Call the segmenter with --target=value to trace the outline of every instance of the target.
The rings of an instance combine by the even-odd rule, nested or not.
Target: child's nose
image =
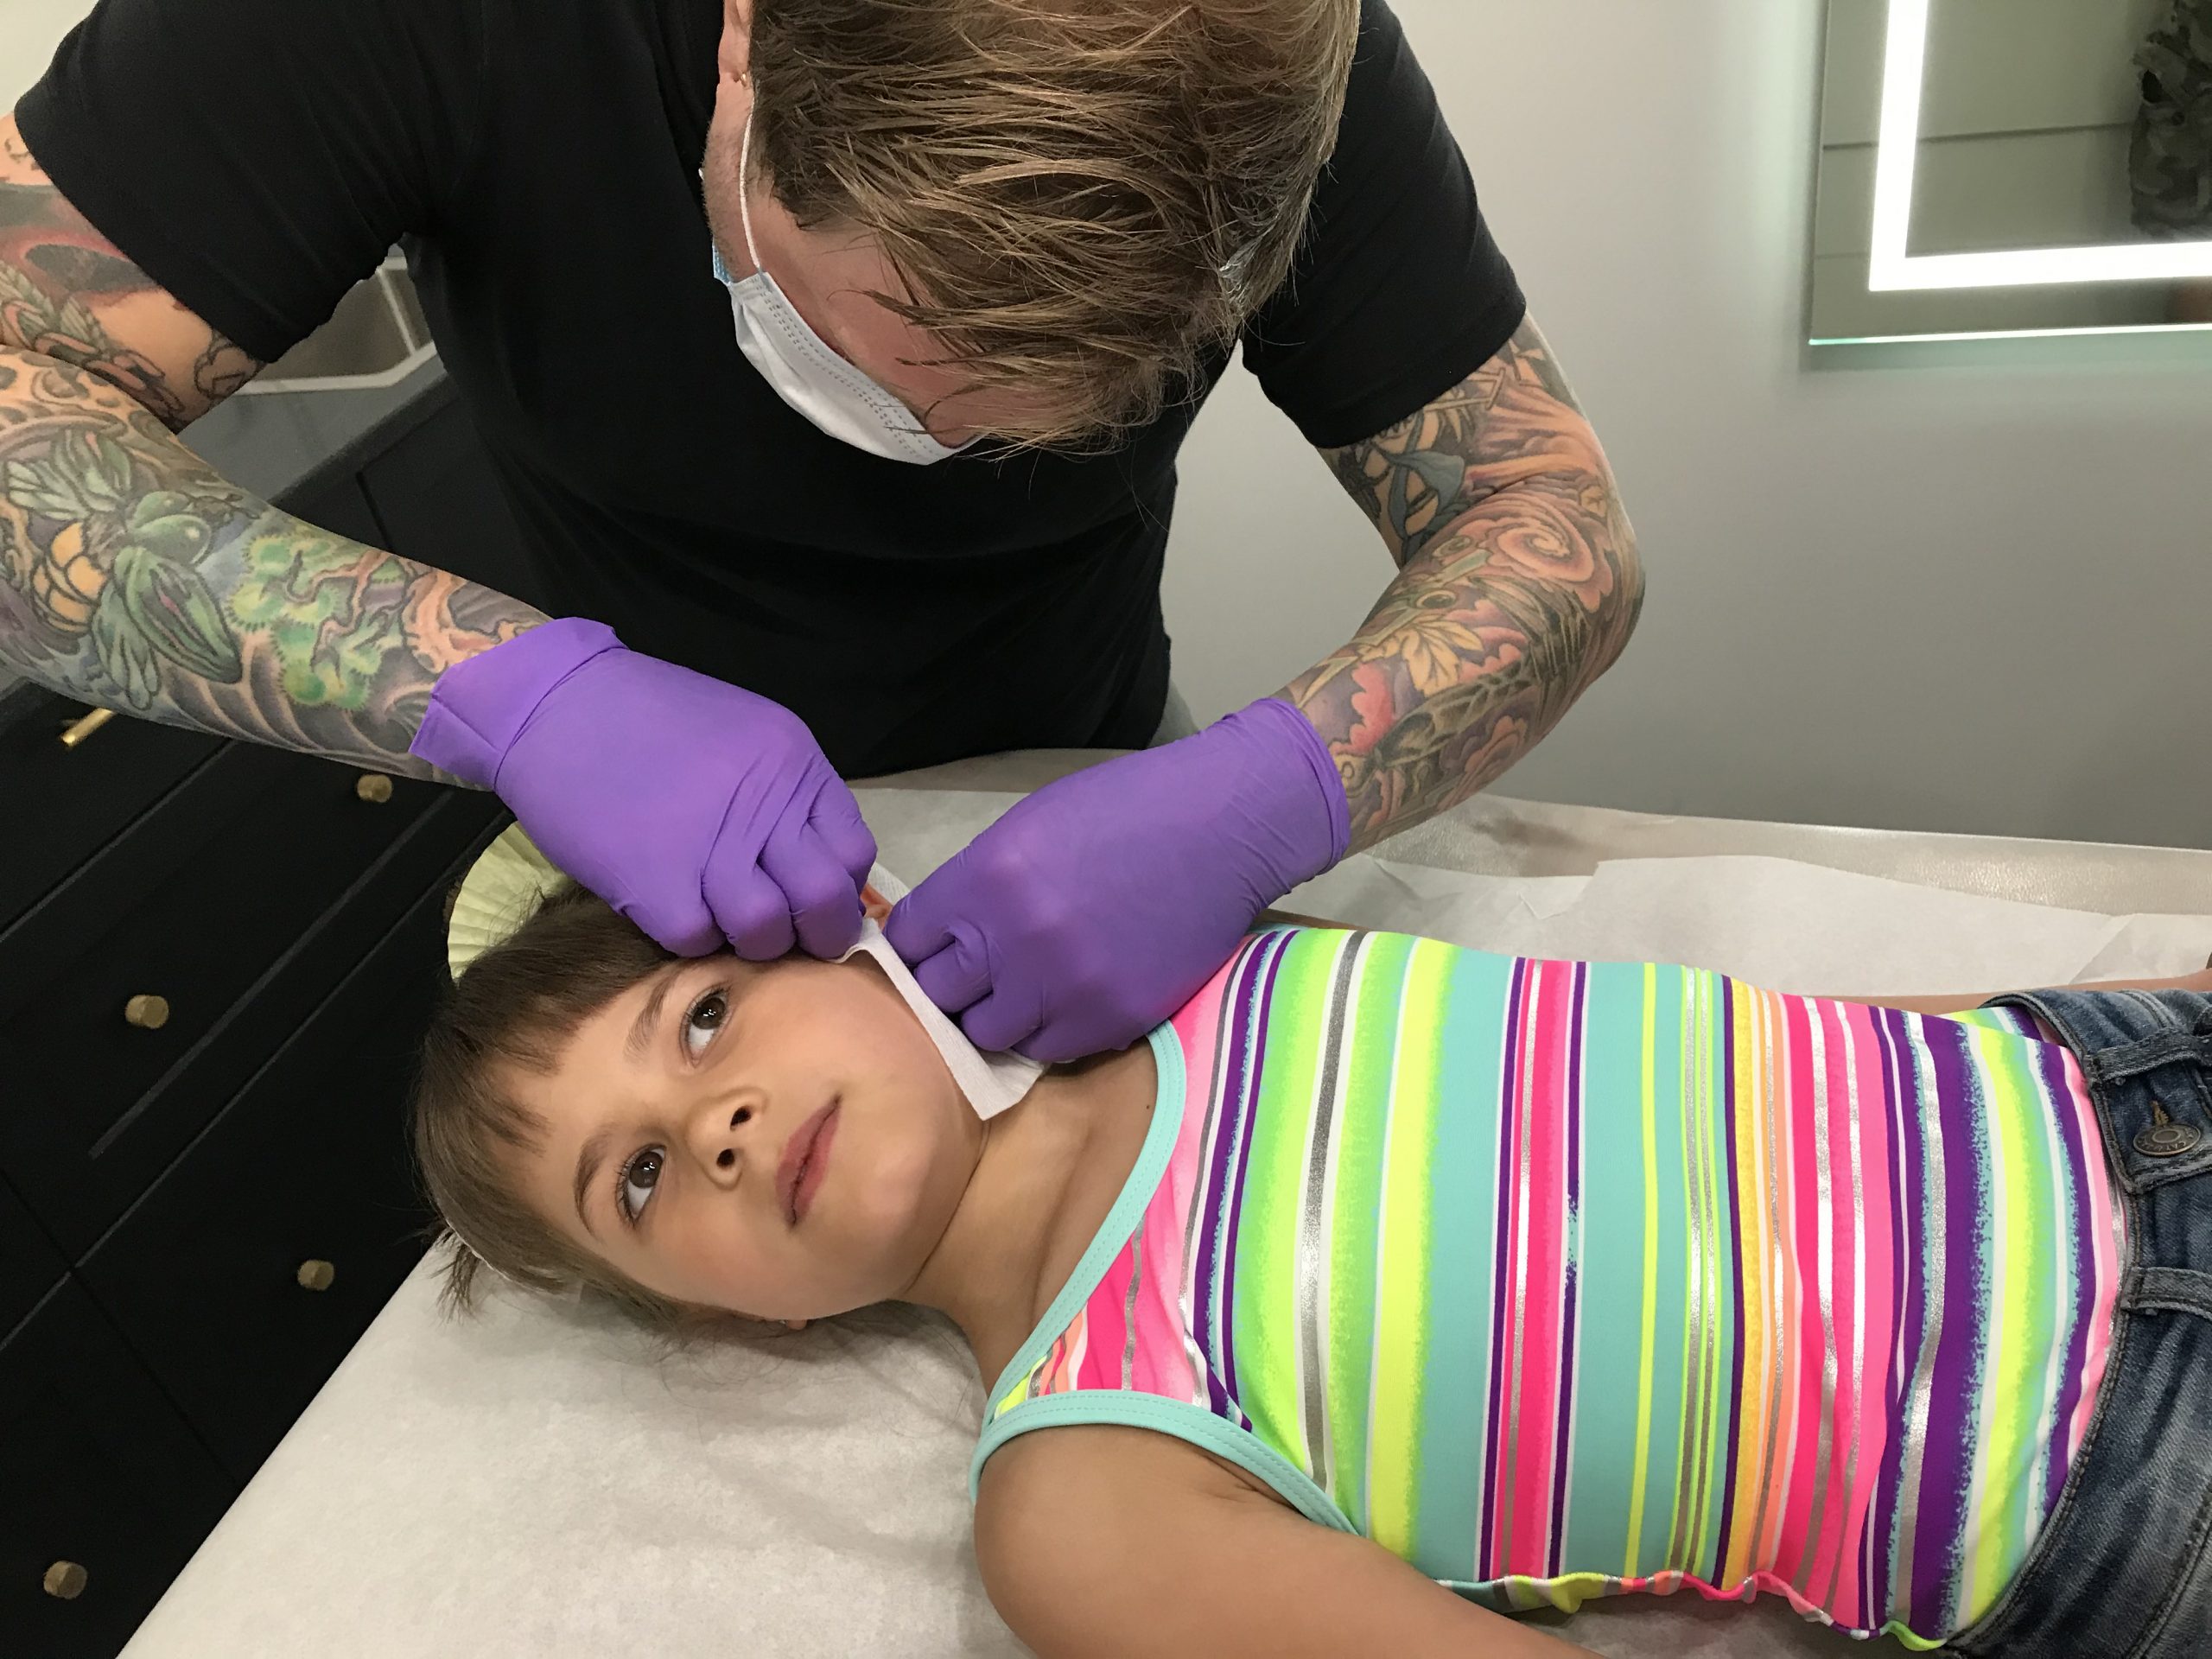
[[[694,1113],[690,1134],[696,1157],[719,1177],[734,1179],[748,1161],[759,1161],[753,1143],[764,1131],[760,1100],[749,1098],[733,1103],[727,1095],[702,1104]]]

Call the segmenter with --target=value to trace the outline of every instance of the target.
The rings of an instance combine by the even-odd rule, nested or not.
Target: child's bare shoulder
[[[1064,1638],[1071,1626],[1101,1635],[1115,1620],[1168,1615],[1158,1599],[1193,1592],[1198,1581],[1162,1573],[1166,1557],[1185,1558],[1193,1539],[1262,1511],[1287,1512],[1287,1506],[1233,1465],[1165,1433],[1113,1425],[1073,1425],[1030,1432],[1001,1446],[986,1464],[976,1498],[975,1539],[979,1569],[995,1606],[1035,1650],[1046,1656],[1084,1650]],[[1147,1585],[1149,1609],[1130,1605],[1127,1587]]]
[[[1126,1493],[1147,1497],[1182,1495],[1219,1501],[1252,1500],[1274,1507],[1288,1507],[1255,1477],[1192,1443],[1149,1429],[1107,1424],[1081,1424],[1031,1432],[1002,1445],[986,1464],[978,1494],[976,1524],[979,1539],[987,1527],[1025,1528],[1048,1516],[1064,1516],[1071,1495],[1088,1507],[1102,1507]]]
[[[1129,1659],[1130,1655],[1204,1653],[1222,1659],[1311,1659],[1372,1651],[1402,1656],[1483,1654],[1499,1659],[1563,1651],[1546,1633],[1525,1630],[1466,1601],[1367,1538],[1315,1523],[1227,1463],[1163,1433],[1087,1424],[1033,1432],[1002,1446],[986,1466],[976,1516],[977,1560],[994,1605],[1039,1659]]]

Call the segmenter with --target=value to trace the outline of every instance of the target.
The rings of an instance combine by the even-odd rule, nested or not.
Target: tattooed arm
[[[315,528],[225,481],[171,434],[251,378],[263,366],[169,296],[73,209],[39,168],[10,117],[0,118],[0,665],[69,696],[161,721],[313,753],[412,776],[431,770],[406,753],[441,672],[544,620],[542,613],[491,589]]]
[[[1369,442],[1324,452],[1339,480],[1378,525],[1401,571],[1352,640],[1280,694],[1304,711],[1334,753],[1349,797],[1354,850],[1420,822],[1486,787],[1537,742],[1621,653],[1638,615],[1643,586],[1633,536],[1602,450],[1534,321],[1525,321],[1505,346],[1464,383]]]
[[[0,117],[0,347],[14,346],[87,372],[122,391],[173,430],[196,418],[252,378],[264,366],[168,295],[87,222],[58,192],[34,160],[11,116]]]

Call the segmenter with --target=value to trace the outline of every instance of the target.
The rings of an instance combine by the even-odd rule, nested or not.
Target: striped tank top
[[[1930,1649],[1973,1624],[2022,1567],[2086,1430],[2106,1361],[2123,1238],[2084,1082],[2072,1054],[1999,1009],[1943,1019],[1767,992],[1701,969],[1512,959],[1402,935],[1282,927],[1252,935],[1211,982],[1151,1039],[1160,1081],[1147,1140],[1118,1202],[1049,1312],[992,1389],[970,1479],[1010,1437],[1063,1423],[1134,1424],[1183,1438],[1244,1468],[1313,1521],[1369,1537],[1440,1582],[1497,1611],[1577,1606],[1587,1595],[1688,1586],[1719,1599],[1777,1592],[1812,1619]]]

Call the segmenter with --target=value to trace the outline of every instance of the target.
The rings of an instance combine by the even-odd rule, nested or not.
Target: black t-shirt
[[[838,443],[785,406],[738,351],[728,293],[715,278],[697,178],[711,106],[722,0],[102,0],[16,110],[21,131],[58,188],[155,281],[257,358],[272,360],[318,325],[397,241],[405,247],[441,355],[492,455],[524,538],[539,605],[609,622],[628,645],[772,696],[804,717],[838,768],[856,776],[1017,747],[1141,746],[1160,717],[1169,670],[1159,588],[1179,450],[1197,404],[1173,408],[1111,454],[1084,458],[973,451],[928,467],[877,458]],[[1422,73],[1384,0],[1367,0],[1336,154],[1319,186],[1296,275],[1246,331],[1243,356],[1269,396],[1318,446],[1357,442],[1411,413],[1494,355],[1522,319],[1522,296],[1481,219],[1471,181]]]

